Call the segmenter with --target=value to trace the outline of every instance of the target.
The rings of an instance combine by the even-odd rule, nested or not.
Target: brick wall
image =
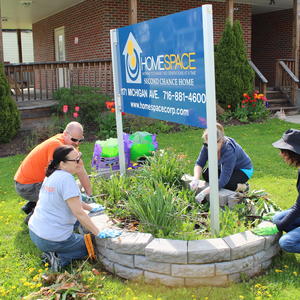
[[[110,45],[109,30],[115,28],[128,25],[128,0],[87,0],[79,4],[33,24],[34,53],[36,62],[45,61],[55,61],[54,33],[54,29],[63,26],[65,27],[65,36],[66,60],[74,60],[104,58],[110,58]],[[224,28],[225,18],[225,3],[205,2],[194,0],[179,1],[179,0],[166,1],[160,0],[138,0],[138,22],[196,7],[208,3],[213,3],[214,17],[215,42],[218,41]],[[248,5],[235,5],[234,17],[242,22],[248,53],[250,53],[251,45],[251,7]],[[74,37],[78,37],[78,44],[74,44]]]
[[[268,85],[273,87],[275,80],[275,63],[276,59],[285,59],[292,58],[292,54],[293,12],[292,10],[285,10],[276,12],[257,15],[253,16],[252,39],[252,60],[267,79],[269,81]]]

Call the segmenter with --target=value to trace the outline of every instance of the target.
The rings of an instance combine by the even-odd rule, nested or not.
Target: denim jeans
[[[58,256],[60,260],[61,267],[64,267],[71,263],[72,259],[82,259],[88,255],[87,250],[85,244],[83,235],[78,234],[74,233],[66,240],[58,242],[46,240],[41,238],[34,233],[30,229],[29,231],[31,239],[36,246],[43,252],[55,252]]]
[[[279,244],[281,248],[287,252],[294,253],[300,253],[300,217],[299,217],[292,222],[286,229],[287,233],[282,236],[279,240]],[[278,213],[274,216],[272,221],[275,223],[283,219],[286,215],[290,213],[290,209],[286,210]]]

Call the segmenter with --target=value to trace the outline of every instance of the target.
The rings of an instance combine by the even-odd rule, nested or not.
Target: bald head
[[[81,131],[83,134],[83,128],[82,126],[79,122],[73,121],[69,123],[68,123],[64,131],[71,133],[73,131]]]
[[[81,124],[75,121],[68,123],[63,133],[64,137],[65,144],[69,145],[78,146],[79,143],[84,139],[83,134],[83,128]]]

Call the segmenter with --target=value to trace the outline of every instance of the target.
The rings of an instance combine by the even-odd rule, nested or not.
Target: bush
[[[246,51],[243,38],[243,34],[241,26],[238,21],[234,22],[233,27],[227,20],[222,37],[216,48],[215,54],[216,76],[216,95],[218,103],[224,108],[227,108],[229,104],[231,107],[235,108],[242,99],[243,93],[250,93],[253,89],[254,73],[248,62]]]
[[[17,132],[20,127],[20,115],[14,100],[10,95],[10,90],[8,82],[4,73],[3,64],[0,64],[0,122],[0,143],[6,143],[10,141],[17,133]]]
[[[97,126],[100,113],[106,111],[106,107],[105,102],[109,100],[109,96],[100,93],[100,90],[95,88],[89,87],[82,87],[74,86],[70,88],[61,88],[57,90],[54,94],[54,99],[58,100],[58,103],[56,107],[56,110],[59,115],[63,115],[63,109],[64,105],[68,105],[68,109],[65,114],[72,118],[76,118],[78,122],[81,122],[84,126],[89,128]],[[74,110],[77,106],[78,111]]]

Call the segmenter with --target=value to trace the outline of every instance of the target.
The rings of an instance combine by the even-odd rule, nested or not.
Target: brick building
[[[44,7],[48,0],[23,0],[19,2],[25,3],[35,13],[31,20],[34,48],[34,63],[44,62],[65,61],[96,60],[111,60],[109,30],[116,28],[158,17],[193,8],[206,4],[213,4],[214,32],[214,39],[217,44],[224,28],[226,17],[240,21],[244,32],[244,37],[249,57],[254,63],[258,69],[266,78],[270,87],[276,85],[275,78],[276,60],[280,59],[289,60],[293,59],[296,63],[288,65],[293,73],[298,77],[299,54],[299,17],[295,17],[300,9],[300,0],[214,0],[210,1],[194,0],[183,1],[175,0],[166,1],[157,0],[52,0],[52,10]],[[4,0],[2,6],[2,18],[6,11],[6,7],[17,0]],[[106,83],[109,87],[111,93],[111,75]],[[7,26],[3,22],[2,26]]]

